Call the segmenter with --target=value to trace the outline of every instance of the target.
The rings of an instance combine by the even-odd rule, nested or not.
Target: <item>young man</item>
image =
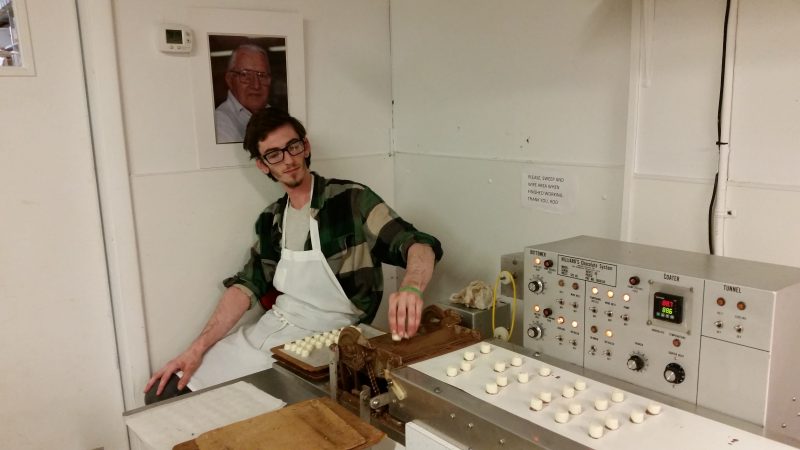
[[[286,194],[263,211],[256,223],[258,240],[251,250],[251,258],[242,271],[224,282],[227,289],[207,325],[189,348],[154,374],[145,388],[149,402],[166,398],[189,387],[192,391],[272,367],[270,348],[310,334],[361,322],[372,322],[381,300],[383,287],[381,263],[405,267],[406,273],[397,292],[390,295],[388,316],[390,331],[401,338],[411,337],[417,333],[423,305],[422,295],[431,277],[434,265],[443,255],[438,239],[419,231],[401,218],[368,187],[351,181],[324,178],[310,170],[311,145],[300,122],[277,108],[271,108],[255,113],[247,126],[244,144],[261,171],[282,186]],[[280,292],[273,307],[255,324],[243,327],[225,337],[245,311],[273,288]],[[183,372],[180,381],[172,375],[179,371]],[[170,388],[161,395],[168,383]]]

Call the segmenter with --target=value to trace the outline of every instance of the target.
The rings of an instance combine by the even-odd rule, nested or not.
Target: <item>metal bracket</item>
[[[361,391],[359,393],[359,408],[360,418],[367,423],[370,423],[371,410],[370,407],[370,395],[371,391],[369,387],[363,384]]]

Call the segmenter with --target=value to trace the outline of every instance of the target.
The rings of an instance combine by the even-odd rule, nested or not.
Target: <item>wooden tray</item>
[[[290,405],[281,409],[210,431],[194,439],[176,445],[173,450],[251,449],[282,448],[321,448],[320,443],[330,444],[330,448],[353,450],[367,449],[379,442],[386,435],[376,428],[362,421],[349,411],[329,398],[323,397]],[[298,417],[313,417],[313,408],[331,411],[338,419],[332,423],[339,423],[340,427],[332,426],[323,427],[314,423],[298,424]],[[344,435],[350,437],[359,436],[360,444],[337,446],[337,441],[345,440]],[[309,425],[322,435],[311,436],[307,433],[299,433],[300,428],[308,428]],[[287,440],[291,440],[291,445],[287,447]],[[218,444],[208,444],[214,441]]]

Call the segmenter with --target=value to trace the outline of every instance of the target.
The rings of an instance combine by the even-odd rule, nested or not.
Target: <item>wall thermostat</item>
[[[158,43],[160,51],[168,53],[190,53],[192,49],[193,41],[192,31],[186,26],[174,24],[163,24],[160,26]]]

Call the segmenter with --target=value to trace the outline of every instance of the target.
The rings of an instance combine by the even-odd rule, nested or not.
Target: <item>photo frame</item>
[[[35,68],[25,0],[0,0],[0,76],[35,76]]]
[[[201,8],[192,8],[190,24],[194,31],[196,52],[192,57],[192,75],[198,159],[198,167],[205,168],[246,166],[254,164],[240,141],[248,113],[242,114],[245,110],[256,110],[262,107],[288,108],[289,113],[305,123],[306,119],[304,48],[301,16],[297,13]]]

